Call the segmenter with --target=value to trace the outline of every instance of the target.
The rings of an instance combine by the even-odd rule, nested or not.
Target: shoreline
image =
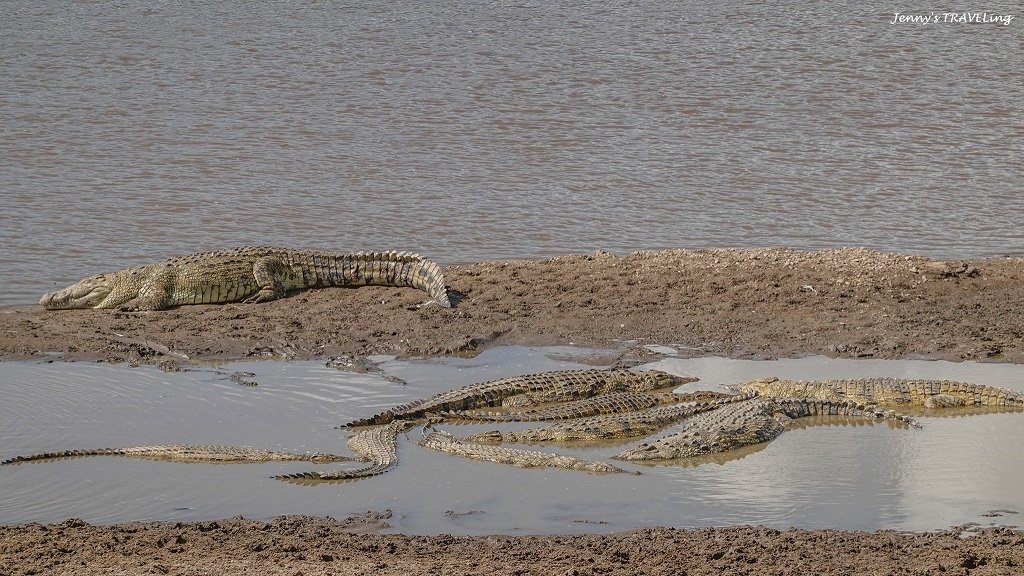
[[[446,534],[431,536],[384,535],[376,532],[387,525],[388,512],[381,510],[342,520],[286,515],[265,523],[240,518],[203,522],[138,522],[98,527],[75,519],[49,525],[0,526],[0,575],[50,574],[259,574],[406,575],[410,574],[469,575],[575,574],[717,575],[762,573],[783,575],[924,574],[943,573],[987,575],[1016,575],[1024,564],[1024,531],[1001,528],[961,527],[943,531],[912,533],[883,530],[871,532],[790,529],[782,531],[754,526],[690,529],[656,528],[602,535],[454,537]]]
[[[664,250],[616,256],[601,252],[536,260],[492,261],[443,268],[456,303],[452,310],[427,303],[423,292],[406,288],[370,287],[311,290],[261,305],[188,306],[161,312],[123,313],[110,310],[43,311],[39,306],[0,307],[0,360],[28,359],[124,362],[178,370],[200,363],[242,359],[304,359],[327,357],[359,364],[367,355],[426,356],[446,354],[473,355],[494,345],[572,345],[640,350],[643,344],[670,345],[691,354],[765,359],[813,354],[849,358],[920,358],[1024,363],[1024,258],[938,261],[923,257],[856,249],[805,251],[778,249]],[[58,524],[0,526],[0,574],[208,573],[216,570],[232,574],[680,574],[805,574],[905,573],[1012,574],[1024,567],[1024,532],[1014,527],[959,527],[934,532],[779,530],[751,526],[693,529],[653,528],[615,534],[465,537],[383,534],[389,513],[380,511],[342,520],[285,516],[266,522],[235,519],[206,522],[128,523],[97,527],[74,519]]]
[[[616,256],[602,252],[534,260],[492,261],[443,268],[455,306],[448,310],[429,302],[421,290],[381,287],[313,289],[260,305],[233,304],[188,306],[160,312],[123,313],[112,310],[45,311],[39,306],[0,307],[0,359],[57,359],[157,364],[169,369],[192,363],[246,359],[305,359],[323,357],[474,355],[489,347],[504,344],[612,347],[625,343],[669,345],[695,356],[717,355],[740,358],[774,358],[813,354],[849,358],[908,358],[1024,362],[1024,258],[938,261],[918,256],[853,249],[807,251],[768,249],[663,250]]]

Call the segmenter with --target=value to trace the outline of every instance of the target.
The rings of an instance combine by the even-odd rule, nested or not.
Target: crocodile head
[[[72,285],[57,292],[44,294],[39,303],[46,309],[51,310],[97,308],[117,308],[138,297],[143,286],[149,280],[150,270],[145,267],[138,267],[87,277]]]
[[[645,372],[654,377],[656,384],[653,389],[658,389],[682,386],[682,385],[698,381],[700,378],[689,376],[679,376],[667,372],[656,370],[650,370]]]
[[[741,393],[750,394],[762,394],[774,383],[779,382],[779,378],[771,376],[767,377],[756,379],[741,383],[738,388]]]
[[[52,310],[90,308],[97,308],[107,299],[111,292],[113,287],[112,279],[105,274],[101,274],[85,278],[74,284],[56,292],[44,294],[39,302],[45,309]]]

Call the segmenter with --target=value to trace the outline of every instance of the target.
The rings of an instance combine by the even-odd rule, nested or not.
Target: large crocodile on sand
[[[679,431],[650,443],[644,443],[617,454],[614,458],[625,460],[665,460],[687,458],[729,451],[747,446],[771,441],[783,432],[787,423],[793,419],[818,415],[852,416],[870,418],[885,418],[903,425],[918,426],[914,420],[901,414],[849,401],[833,401],[802,398],[781,398],[755,397],[749,400],[725,405],[714,411],[704,412],[684,421]]]
[[[890,378],[875,378],[813,381],[801,380],[787,380],[770,377],[747,382],[740,385],[740,389],[745,392],[754,392],[761,396],[780,397],[800,397],[834,401],[850,401],[881,406],[898,407],[918,406],[928,408],[975,406],[1006,407],[1024,407],[1024,395],[1008,390],[989,386],[946,380],[913,380]]]
[[[161,310],[181,305],[238,302],[253,303],[264,302],[284,297],[287,292],[312,288],[369,285],[411,287],[425,290],[440,306],[451,307],[441,270],[436,263],[411,252],[358,252],[354,253],[305,251],[274,247],[241,247],[229,250],[199,253],[173,258],[153,264],[88,277],[62,290],[44,295],[39,302],[45,309],[114,308],[126,311]]]
[[[698,380],[691,377],[682,377],[659,371],[598,370],[594,369],[558,371],[510,377],[475,384],[395,407],[373,416],[348,423],[349,427],[382,424],[398,419],[415,419],[447,412],[464,411],[477,408],[502,406],[509,407],[521,407],[552,402],[564,402],[622,391],[643,392],[679,386]]]

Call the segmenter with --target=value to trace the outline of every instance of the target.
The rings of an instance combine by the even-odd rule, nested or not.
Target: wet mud
[[[921,257],[853,249],[806,252],[782,249],[639,252],[621,257],[601,252],[535,261],[497,261],[447,267],[444,271],[456,305],[452,310],[429,304],[418,290],[391,288],[311,290],[262,305],[189,306],[162,312],[127,313],[105,310],[47,312],[36,306],[0,307],[0,359],[46,358],[156,364],[173,371],[193,363],[242,358],[294,359],[324,356],[359,367],[366,355],[426,356],[440,354],[473,354],[498,344],[672,345],[692,355],[768,358],[814,354],[854,358],[922,358],[1024,362],[1024,259],[1012,258],[941,262]],[[0,526],[0,574],[370,574],[934,574],[1019,574],[1024,564],[1024,532],[1010,528],[965,527],[926,533],[778,530],[748,526],[693,530],[661,528],[608,535],[493,537],[409,536],[377,533],[388,526],[389,512],[378,511],[347,519],[282,517],[268,523],[239,519],[184,523],[133,523],[97,527],[74,519],[51,525]]]

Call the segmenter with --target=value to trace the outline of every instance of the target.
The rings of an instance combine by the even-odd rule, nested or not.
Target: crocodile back
[[[777,406],[772,399],[756,398],[751,400],[725,405],[716,410],[699,414],[685,421],[679,431],[652,442],[638,445],[617,454],[614,458],[626,460],[679,459],[721,452],[772,440],[784,431],[783,425],[774,415]]]
[[[548,402],[572,401],[612,392],[627,391],[640,392],[663,388],[665,381],[664,373],[655,371],[633,372],[626,370],[601,370],[594,369],[557,371],[509,377],[471,385],[398,406],[370,417],[350,422],[347,426],[362,426],[386,423],[396,419],[416,419],[428,414],[440,414],[446,412],[459,412],[479,408],[503,406],[527,406]]]
[[[749,395],[737,395],[709,402],[685,403],[660,406],[632,412],[606,414],[557,422],[548,426],[508,432],[489,431],[467,437],[467,440],[489,443],[500,442],[513,442],[530,444],[548,442],[588,442],[629,438],[647,435],[699,413],[715,410],[724,405],[749,399]]]
[[[754,391],[760,395],[778,398],[787,397],[802,397],[839,402],[848,401],[892,407],[922,406],[927,407],[937,407],[954,405],[969,406],[1024,406],[1024,396],[1012,391],[996,387],[946,380],[915,380],[887,378],[848,379],[815,381],[803,380],[784,380],[769,378],[745,383],[740,388],[745,391]]]
[[[445,432],[436,430],[425,436],[420,445],[427,448],[471,459],[486,461],[523,468],[558,468],[583,471],[594,474],[624,473],[622,469],[604,462],[584,460],[576,457],[552,453],[479,444],[460,440]]]

